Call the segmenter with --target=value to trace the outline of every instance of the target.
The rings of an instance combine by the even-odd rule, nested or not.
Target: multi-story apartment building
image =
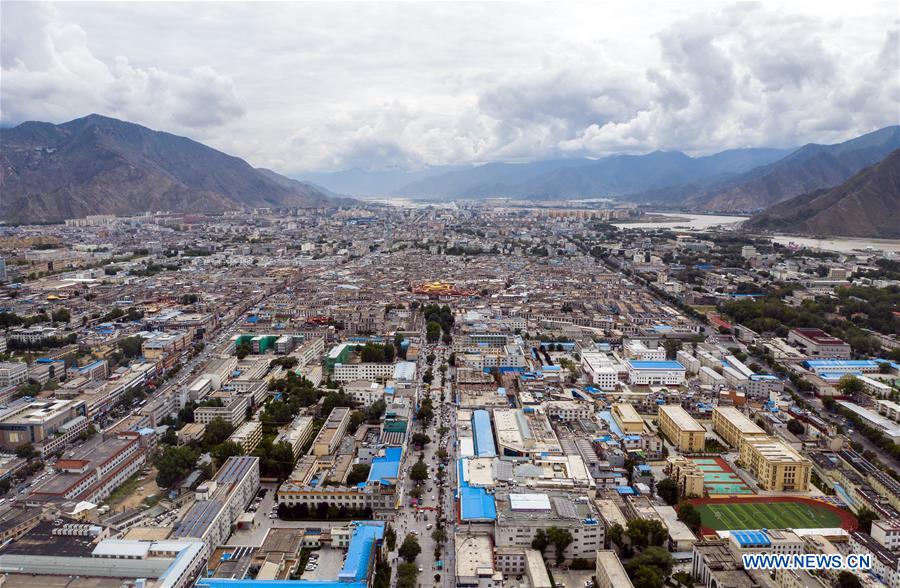
[[[178,523],[170,535],[170,539],[196,539],[204,542],[207,558],[215,547],[226,542],[231,533],[232,526],[244,511],[259,489],[259,458],[248,456],[237,456],[228,458],[212,479],[202,484],[196,491],[196,501]]]
[[[667,458],[667,473],[677,484],[679,491],[679,496],[686,497],[702,497],[704,494],[704,474],[699,468],[697,463],[682,456],[671,456]]]
[[[739,449],[743,440],[749,438],[767,438],[768,434],[746,416],[738,409],[732,406],[719,406],[714,409],[712,415],[713,430],[727,443],[733,447]]]
[[[262,439],[262,422],[253,420],[245,422],[232,433],[228,440],[236,443],[242,447],[245,454],[251,454],[258,445]]]
[[[633,585],[615,551],[614,550],[597,550],[595,571],[597,582],[596,588],[633,588]]]
[[[313,442],[311,451],[312,455],[320,457],[333,453],[343,438],[347,430],[350,418],[350,408],[344,407],[336,407],[331,412],[316,436]]]
[[[276,442],[286,442],[291,446],[295,460],[300,457],[302,449],[311,437],[314,429],[314,417],[302,414],[297,416],[287,429],[279,433]]]
[[[588,403],[568,400],[555,400],[543,402],[543,407],[548,417],[558,419],[564,421],[576,421],[580,419],[590,419],[593,413],[592,405]]]
[[[349,382],[357,380],[384,380],[393,376],[394,372],[394,364],[390,363],[367,363],[345,364],[340,363],[334,365],[334,373],[332,379],[338,382]]]
[[[594,386],[603,391],[614,391],[627,372],[624,366],[620,363],[610,358],[606,353],[600,352],[582,352],[581,357],[581,367]]]
[[[705,428],[698,423],[686,410],[679,405],[661,405],[658,410],[658,414],[660,431],[682,452],[702,452],[705,447]]]
[[[129,478],[141,469],[145,461],[146,452],[137,433],[126,433],[83,451],[79,451],[69,458],[60,459],[53,465],[55,473],[44,482],[32,490],[31,498],[44,501],[60,501],[73,500],[100,503]]]
[[[636,385],[682,385],[685,380],[685,369],[678,361],[660,361],[626,360],[625,365],[628,372],[629,383]]]
[[[740,447],[740,460],[743,466],[751,471],[755,476],[761,488],[772,491],[808,491],[811,469],[811,462],[791,447],[782,441],[774,437],[766,438],[745,438]]]
[[[871,536],[882,545],[892,551],[897,551],[900,547],[900,519],[889,519],[873,521],[871,528]]]
[[[28,373],[27,364],[23,362],[0,362],[0,388],[4,388],[8,386],[16,386],[24,382],[28,379]]]
[[[226,397],[223,400],[224,406],[219,407],[213,406],[206,406],[195,409],[194,414],[194,419],[196,423],[203,424],[208,424],[217,418],[220,418],[234,427],[238,427],[246,420],[248,408],[250,407],[250,397],[242,395]]]
[[[639,434],[643,433],[645,428],[644,421],[633,405],[626,403],[613,404],[611,411],[611,416],[624,434]]]
[[[497,517],[494,528],[495,543],[499,547],[508,547],[513,546],[530,547],[538,529],[546,530],[554,526],[568,531],[573,536],[573,542],[565,548],[564,555],[567,560],[578,558],[593,559],[597,551],[603,548],[605,540],[605,531],[589,497],[560,492],[536,493],[510,493],[496,494]]]
[[[893,552],[864,532],[855,531],[850,534],[849,544],[851,553],[870,555],[872,567],[870,571],[886,585],[890,588],[900,588],[900,556]]]

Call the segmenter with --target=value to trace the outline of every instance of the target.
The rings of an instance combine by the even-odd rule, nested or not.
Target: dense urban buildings
[[[12,584],[27,577],[51,586],[57,576],[78,574],[96,584],[222,588],[229,582],[289,581],[382,586],[388,569],[415,575],[419,586],[653,586],[658,574],[709,586],[822,587],[819,577],[784,572],[771,577],[742,568],[740,554],[767,548],[821,554],[853,545],[880,558],[876,574],[855,573],[865,586],[890,585],[900,538],[900,483],[894,478],[900,390],[894,334],[872,330],[866,337],[834,322],[770,321],[757,313],[757,297],[786,314],[816,304],[861,320],[860,296],[897,286],[880,253],[827,254],[744,236],[725,228],[703,231],[630,229],[643,212],[607,203],[544,205],[464,202],[453,207],[364,204],[324,210],[258,210],[199,216],[165,213],[42,226],[3,227],[8,282],[2,286],[5,349],[0,360],[0,539],[0,570]],[[842,270],[852,295],[841,285],[782,288],[810,274]],[[875,519],[864,534],[856,525],[872,512]],[[55,552],[68,568],[47,565]]]

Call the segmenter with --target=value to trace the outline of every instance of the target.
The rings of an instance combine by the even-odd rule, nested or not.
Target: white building
[[[677,386],[683,384],[685,380],[685,368],[678,361],[660,361],[626,360],[625,364],[628,371],[629,383],[635,385],[673,385]]]
[[[626,369],[623,365],[609,357],[606,353],[600,352],[583,352],[581,355],[581,367],[594,386],[604,391],[614,391],[620,380],[620,373],[625,373]]]
[[[661,345],[650,349],[643,341],[635,340],[628,340],[623,343],[623,351],[626,358],[641,361],[663,361],[667,358],[665,350]]]
[[[0,388],[4,388],[8,386],[16,386],[26,381],[28,377],[27,363],[22,362],[0,362]]]

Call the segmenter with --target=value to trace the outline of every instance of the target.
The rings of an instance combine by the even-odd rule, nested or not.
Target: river
[[[783,235],[757,235],[786,246],[795,245],[803,246],[814,250],[818,249],[845,253],[860,252],[891,252],[900,255],[900,240],[856,238],[850,237],[831,237],[823,238]],[[701,231],[716,227],[723,227],[743,221],[749,218],[742,216],[708,215],[676,212],[666,213],[647,213],[647,216],[677,217],[685,220],[663,222],[612,223],[617,227],[624,229],[681,229],[687,231]]]

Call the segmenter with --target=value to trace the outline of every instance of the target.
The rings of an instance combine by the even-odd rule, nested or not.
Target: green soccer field
[[[701,516],[701,526],[715,530],[734,530],[772,528],[835,528],[841,526],[841,518],[833,512],[824,507],[820,507],[798,502],[777,502],[775,503],[731,503],[695,505]]]

